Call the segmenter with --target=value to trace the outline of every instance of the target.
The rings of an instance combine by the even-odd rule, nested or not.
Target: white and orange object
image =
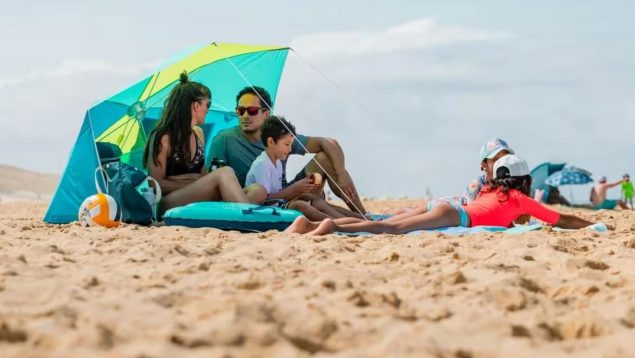
[[[109,228],[117,227],[120,223],[119,218],[120,218],[118,206],[114,198],[107,194],[99,193],[86,198],[81,204],[78,215],[78,220],[82,226],[95,226],[97,225]]]

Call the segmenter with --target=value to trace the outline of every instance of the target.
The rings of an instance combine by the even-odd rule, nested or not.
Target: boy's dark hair
[[[272,115],[266,119],[261,127],[261,139],[264,145],[267,146],[267,140],[270,136],[275,143],[284,136],[291,134],[296,135],[295,127],[284,118],[285,117]]]
[[[493,179],[488,181],[488,188],[484,189],[484,192],[492,191],[500,188],[501,193],[503,193],[505,202],[508,198],[508,194],[509,190],[514,189],[518,190],[529,197],[531,188],[532,178],[529,174],[524,176],[519,176],[509,177],[498,179]]]
[[[242,96],[246,94],[251,94],[259,98],[260,106],[265,109],[271,109],[272,107],[271,97],[268,91],[262,87],[256,86],[251,87],[246,87],[241,90],[236,97],[236,101],[237,105]]]

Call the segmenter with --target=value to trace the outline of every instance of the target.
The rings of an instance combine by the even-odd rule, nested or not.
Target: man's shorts
[[[427,206],[427,210],[430,211],[438,205],[443,203],[448,205],[458,212],[460,220],[459,227],[470,227],[469,218],[467,213],[463,207],[460,202],[460,198],[454,197],[444,197],[428,202]]]
[[[601,204],[595,207],[595,209],[615,209],[615,208],[617,205],[617,200],[605,199]]]

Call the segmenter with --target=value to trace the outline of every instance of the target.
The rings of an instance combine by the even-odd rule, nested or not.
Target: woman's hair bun
[[[188,78],[187,71],[183,71],[180,75],[180,82],[182,83],[186,83],[188,82]]]

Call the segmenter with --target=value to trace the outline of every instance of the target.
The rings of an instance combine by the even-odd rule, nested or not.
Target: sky
[[[479,147],[492,136],[506,139],[517,154],[528,161],[530,168],[546,161],[565,162],[590,170],[596,178],[606,174],[610,181],[635,170],[633,155],[635,132],[635,28],[632,24],[635,1],[518,1],[322,1],[317,4],[292,1],[246,1],[227,3],[187,1],[46,1],[12,2],[2,0],[0,19],[0,163],[43,172],[62,173],[87,109],[150,74],[163,60],[188,47],[213,42],[286,45],[291,47],[274,110],[294,123],[301,134],[336,138],[346,153],[346,166],[364,197],[416,197],[460,194],[469,181],[479,175]],[[290,159],[289,171],[296,171],[308,160],[308,156]],[[571,191],[576,201],[584,200],[583,187]]]

